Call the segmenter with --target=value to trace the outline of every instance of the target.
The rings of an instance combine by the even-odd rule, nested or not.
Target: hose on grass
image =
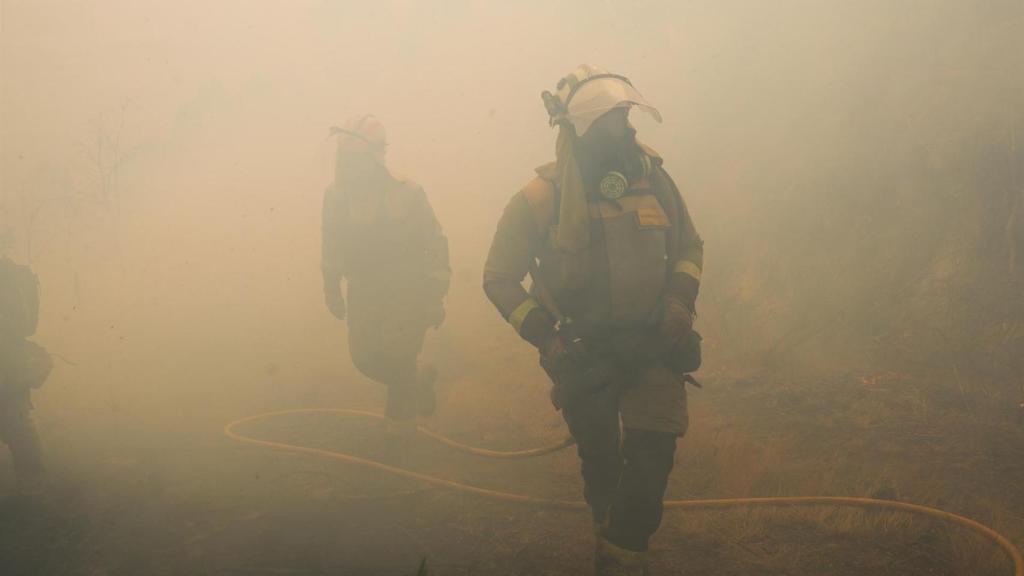
[[[275,411],[248,416],[226,423],[222,431],[228,438],[237,442],[286,452],[304,454],[354,464],[448,489],[473,494],[490,499],[562,509],[584,510],[588,508],[584,501],[550,499],[484,488],[452,480],[421,473],[346,453],[256,438],[236,432],[236,428],[244,424],[288,415],[331,414],[386,420],[385,416],[367,411],[333,408],[312,408]],[[748,507],[792,507],[837,506],[895,510],[926,516],[973,530],[995,543],[1007,556],[1013,565],[1014,576],[1024,576],[1024,559],[1015,545],[997,531],[975,520],[936,508],[904,502],[869,498],[836,496],[792,496],[786,497],[668,500],[663,503],[667,509],[715,509]],[[456,450],[484,457],[511,459],[536,457],[559,451],[574,444],[572,438],[540,448],[514,451],[497,451],[463,444],[424,428],[418,427],[420,433]]]

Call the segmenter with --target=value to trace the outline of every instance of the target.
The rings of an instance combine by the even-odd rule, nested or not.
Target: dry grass
[[[1019,543],[1024,535],[1024,496],[1013,476],[1024,454],[1024,433],[1007,424],[961,408],[959,391],[944,395],[935,381],[926,386],[905,375],[887,374],[877,377],[840,377],[825,381],[787,382],[720,376],[710,383],[705,396],[692,395],[691,431],[683,442],[669,496],[722,497],[793,495],[836,495],[863,496],[919,503],[962,514],[988,524]],[[965,528],[914,514],[841,507],[808,507],[669,512],[660,540],[678,550],[679,542],[701,543],[692,553],[711,558],[716,573],[798,574],[811,573],[964,574],[1005,575],[1013,572],[1004,554],[991,540]],[[665,557],[666,567],[676,562]]]

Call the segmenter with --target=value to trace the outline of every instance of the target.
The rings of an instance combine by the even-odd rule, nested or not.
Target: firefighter
[[[660,115],[624,77],[585,64],[559,82],[556,91],[542,94],[553,127],[557,125],[556,160],[537,169],[537,176],[511,198],[500,218],[486,262],[483,282],[486,295],[520,335],[539,350],[540,362],[553,381],[551,398],[577,442],[586,499],[592,511],[596,535],[596,574],[643,574],[648,541],[660,525],[665,491],[677,443],[688,427],[686,383],[700,362],[700,337],[692,328],[703,263],[703,246],[681,195],[656,152],[639,142],[627,116],[632,108],[643,110],[660,122]],[[529,292],[521,284],[529,273],[533,281]]]
[[[349,349],[353,364],[366,376],[385,385],[388,391],[386,414],[394,423],[412,424],[416,416],[430,416],[435,408],[434,380],[437,372],[430,366],[419,369],[417,360],[428,327],[439,327],[445,318],[443,300],[449,286],[450,273],[447,240],[422,187],[389,171],[385,162],[386,142],[384,126],[372,115],[360,115],[331,132],[337,136],[336,175],[333,184],[325,191],[322,216],[322,261],[323,289],[327,308],[338,320],[347,320]]]
[[[42,488],[45,474],[39,438],[32,416],[31,393],[45,382],[52,368],[52,361],[45,349],[28,339],[36,332],[38,322],[39,296],[37,277],[28,266],[20,265],[5,257],[0,257],[0,439],[10,448],[19,490],[24,493],[35,493]]]

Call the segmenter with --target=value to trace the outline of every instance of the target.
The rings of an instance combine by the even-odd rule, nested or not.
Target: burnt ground
[[[352,373],[276,373],[273,378],[290,386],[250,399],[228,387],[221,395],[241,401],[181,404],[189,408],[150,415],[125,411],[79,415],[79,422],[39,414],[55,478],[45,497],[13,496],[9,457],[0,458],[0,560],[4,574],[86,575],[197,574],[222,576],[275,574],[412,575],[425,557],[430,575],[588,574],[593,543],[587,514],[493,501],[342,463],[235,444],[221,434],[223,422],[252,413],[292,407],[337,406],[377,409],[383,402],[380,389]],[[960,385],[897,373],[709,369],[704,389],[691,392],[691,430],[680,446],[668,493],[670,498],[811,495],[873,496],[933,505],[983,521],[1024,545],[1024,428],[1016,422],[1015,406],[983,396],[967,396]],[[651,553],[652,574],[783,574],[1000,575],[1013,573],[995,546],[958,527],[904,514],[818,508],[799,510],[668,511]],[[380,422],[318,415],[292,416],[246,425],[240,430],[251,435],[380,458],[431,474],[489,488],[553,498],[578,499],[580,487],[573,450],[527,461],[494,461],[457,453],[421,438],[412,457],[392,452]],[[441,384],[441,411],[426,425],[463,441],[500,449],[533,446],[559,440],[565,429],[546,401],[544,380],[525,352],[504,361],[463,365]]]

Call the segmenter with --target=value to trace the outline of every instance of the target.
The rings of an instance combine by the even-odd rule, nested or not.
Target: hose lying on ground
[[[222,430],[227,437],[237,442],[271,448],[277,450],[318,456],[380,470],[433,485],[473,494],[492,499],[566,509],[587,509],[586,502],[540,498],[521,494],[492,490],[401,468],[345,453],[249,437],[235,432],[235,428],[243,424],[280,416],[304,414],[336,414],[385,420],[383,415],[365,411],[346,409],[313,408],[284,410],[259,414],[238,419],[226,424]],[[843,506],[897,510],[924,515],[971,529],[996,543],[1008,556],[1014,566],[1014,576],[1024,576],[1024,561],[1019,550],[1006,537],[987,526],[971,519],[931,507],[897,501],[855,497],[829,496],[781,497],[678,500],[665,500],[665,508],[705,509],[734,507],[829,506]],[[516,451],[496,451],[465,445],[423,428],[418,428],[419,432],[456,450],[491,458],[524,458],[540,456],[561,450],[575,443],[570,438],[552,445],[535,449]]]

